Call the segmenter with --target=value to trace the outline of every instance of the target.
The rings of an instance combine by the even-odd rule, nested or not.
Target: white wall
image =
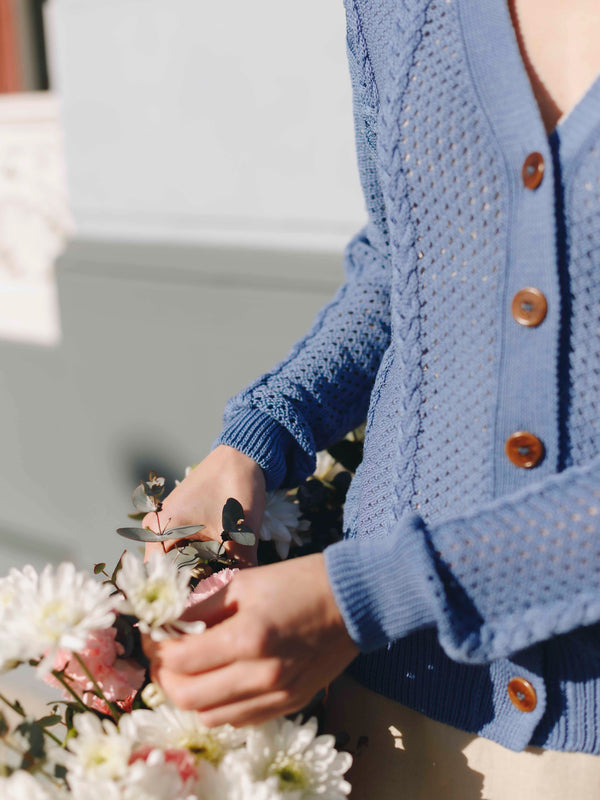
[[[350,90],[345,57],[345,24],[342,0],[306,0],[293,4],[278,0],[51,0],[47,22],[52,33],[53,77],[60,91],[67,142],[70,199],[80,235],[167,238],[285,244],[295,247],[340,247],[363,221],[363,204],[355,168]]]

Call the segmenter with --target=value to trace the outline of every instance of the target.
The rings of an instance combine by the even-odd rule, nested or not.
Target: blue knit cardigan
[[[364,684],[434,718],[519,750],[531,744],[553,749],[600,752],[600,79],[548,138],[524,69],[505,0],[347,0],[348,50],[354,90],[358,161],[369,215],[367,227],[349,244],[346,255],[347,281],[286,359],[229,402],[220,441],[249,454],[264,468],[269,488],[296,484],[312,472],[316,453],[368,417],[364,460],[351,487],[346,510],[346,540],[326,550],[327,572],[349,631],[362,653],[351,668]],[[544,459],[532,469],[515,466],[505,453],[505,440],[516,431],[530,431],[543,442]],[[523,287],[535,287],[547,298],[547,315],[537,327],[518,324],[511,312],[511,299]],[[536,700],[523,710],[509,699],[508,683],[517,677],[530,681]],[[521,169],[532,151],[543,156],[544,170],[540,186],[528,189]]]

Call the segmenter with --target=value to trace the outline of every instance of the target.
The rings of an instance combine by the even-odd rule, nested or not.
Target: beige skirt
[[[600,756],[549,751],[531,747],[522,752],[516,753],[486,739],[469,734],[437,722],[363,687],[347,675],[343,675],[331,685],[327,700],[325,720],[327,730],[333,733],[346,732],[351,738],[347,749],[354,750],[361,739],[353,766],[347,776],[353,787],[351,800],[600,800]]]

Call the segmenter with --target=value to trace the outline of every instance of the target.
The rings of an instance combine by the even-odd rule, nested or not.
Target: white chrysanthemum
[[[343,800],[349,793],[352,786],[342,777],[349,768],[353,760],[348,753],[336,751],[334,737],[329,735],[317,736],[317,721],[313,718],[303,725],[284,718],[278,718],[259,727],[249,730],[245,750],[234,754],[236,763],[243,764],[254,781],[263,782],[289,800]],[[223,767],[228,766],[225,760]]]
[[[337,461],[331,456],[327,450],[317,452],[315,473],[313,473],[313,477],[323,480],[331,480],[334,474],[334,468],[337,472],[341,468]]]
[[[3,800],[53,800],[55,795],[48,789],[40,784],[33,776],[23,770],[18,770],[9,777],[0,777],[0,797]]]
[[[303,543],[298,533],[308,528],[308,521],[300,519],[300,510],[298,504],[288,496],[286,492],[282,490],[267,493],[263,522],[259,534],[259,538],[265,541],[273,541],[276,549],[281,559],[287,559],[292,541],[298,545]]]
[[[71,776],[97,781],[118,779],[126,774],[134,741],[130,739],[111,722],[107,720],[102,721],[91,712],[76,716],[74,725],[78,736],[69,739],[68,750],[64,752],[61,759]]]
[[[122,567],[117,576],[117,584],[124,596],[118,603],[119,610],[138,618],[140,631],[149,633],[153,639],[160,640],[181,632],[198,633],[206,628],[203,622],[184,622],[178,619],[185,609],[190,590],[189,583],[191,572],[188,568],[178,568],[173,558],[159,552],[153,552],[148,562],[144,563],[131,553],[124,553]]]
[[[217,766],[228,751],[242,746],[246,740],[247,730],[242,728],[237,729],[229,725],[209,728],[201,723],[197,712],[178,709],[167,703],[151,711],[143,710],[136,710],[122,718],[120,725],[127,735],[138,742],[165,749],[184,749],[189,751],[198,763],[205,761]]]
[[[78,776],[69,777],[71,796],[77,800],[196,800],[197,794],[184,785],[175,764],[165,763],[164,755],[159,751],[153,751],[145,761],[137,761],[131,765],[123,778],[114,781],[85,778]]]
[[[22,658],[21,653],[21,643],[18,638],[14,636],[10,623],[14,619],[14,625],[18,624],[19,616],[17,612],[19,599],[24,596],[37,596],[37,586],[38,576],[34,568],[28,565],[21,570],[13,568],[6,577],[0,578],[0,674],[16,667]]]
[[[100,781],[96,779],[90,779],[69,775],[69,785],[71,791],[69,797],[76,798],[76,800],[122,800],[122,795],[121,788],[118,783],[108,780]]]
[[[39,575],[34,577],[33,570],[23,571],[18,593],[13,599],[2,620],[3,635],[12,637],[22,660],[43,658],[39,668],[43,672],[50,669],[56,653],[60,647],[75,652],[83,648],[92,632],[110,627],[115,619],[110,587],[102,584],[86,573],[77,571],[73,563],[64,563],[56,567],[48,564]]]
[[[162,705],[166,702],[166,697],[160,686],[156,683],[150,681],[143,689],[141,693],[141,698],[145,705],[150,709],[155,709]]]
[[[26,565],[22,570],[12,568],[6,577],[0,578],[0,623],[4,616],[10,613],[19,597],[25,594],[33,594],[37,591],[38,575],[34,568],[30,565]]]

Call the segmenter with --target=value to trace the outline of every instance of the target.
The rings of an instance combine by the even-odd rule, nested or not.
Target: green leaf
[[[17,726],[16,731],[24,737],[27,741],[29,754],[36,759],[40,759],[45,756],[44,741],[44,736],[42,727],[34,720],[27,719]]]
[[[161,534],[158,534],[146,528],[138,528],[126,527],[117,529],[117,533],[125,538],[136,541],[143,542],[151,542],[155,543],[163,541],[180,539],[188,537],[204,528],[203,524],[193,526],[182,526],[170,529]]]
[[[222,526],[224,531],[230,532],[233,530],[237,530],[238,526],[244,521],[244,513],[242,505],[235,498],[229,498],[223,507],[222,516]]]
[[[122,561],[123,557],[127,551],[123,551],[114,569],[110,579],[111,582],[114,583],[116,582],[116,578],[118,574],[122,568]]]
[[[141,511],[139,512],[130,513],[126,516],[131,519],[135,521],[142,521],[145,517],[146,516],[146,512]]]
[[[200,524],[196,525],[188,525],[171,528],[166,529],[160,537],[164,539],[166,536],[170,539],[175,538],[186,538],[190,537],[204,529],[206,525]]]
[[[66,767],[60,764],[54,764],[54,773],[55,777],[59,780],[66,780],[67,772]]]
[[[219,556],[222,550],[222,543],[212,540],[208,541],[194,541],[189,543],[183,551],[186,556],[191,556],[190,550],[192,547],[196,558],[203,559],[209,561]]]
[[[0,710],[0,738],[2,738],[8,733],[9,729],[8,722],[7,724],[6,718]]]
[[[42,728],[51,727],[60,723],[62,720],[61,716],[55,714],[51,714],[53,715],[48,715],[37,720],[37,724],[41,726]]]
[[[106,563],[105,562],[102,562],[95,564],[93,569],[95,576],[104,572],[106,567]]]
[[[148,481],[143,481],[144,492],[147,496],[158,499],[164,494],[165,488],[165,477],[158,477],[155,472],[150,472]]]
[[[146,494],[144,482],[141,482],[132,493],[132,502],[135,508],[139,512],[143,512],[147,513],[155,510],[158,502],[155,498],[150,497]]]
[[[256,535],[249,529],[244,530],[232,531],[228,532],[229,538],[238,544],[246,546],[251,546],[255,544],[256,540]]]

